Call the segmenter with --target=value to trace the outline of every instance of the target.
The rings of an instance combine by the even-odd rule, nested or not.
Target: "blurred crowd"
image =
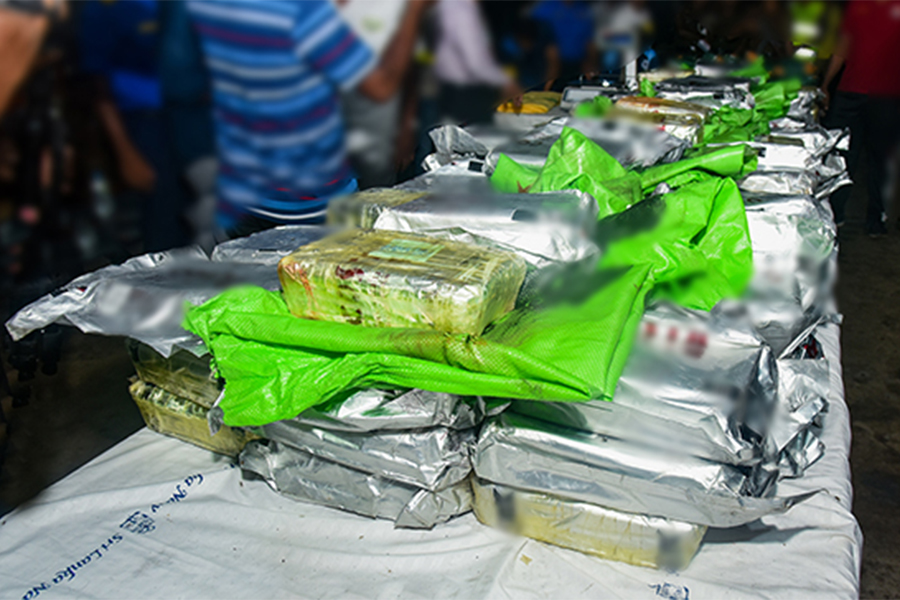
[[[769,63],[797,70],[827,93],[829,126],[852,126],[851,170],[864,148],[871,156],[886,157],[895,151],[898,131],[900,4],[897,0],[712,2],[702,0],[647,2],[408,0],[215,1],[211,0],[0,0],[0,273],[4,315],[80,272],[143,253],[196,243],[208,248],[218,241],[278,225],[322,222],[329,199],[362,188],[390,185],[420,173],[429,148],[427,131],[436,124],[489,122],[497,104],[510,99],[516,105],[528,90],[560,90],[573,83],[621,80],[639,70],[710,56],[741,62],[763,55]],[[869,165],[869,186],[885,186],[886,159]]]

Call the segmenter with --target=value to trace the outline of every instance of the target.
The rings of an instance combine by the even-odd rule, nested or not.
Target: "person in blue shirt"
[[[329,199],[354,191],[358,187],[345,150],[345,132],[338,93],[355,88],[374,101],[384,102],[393,96],[401,84],[408,68],[425,2],[410,2],[394,37],[378,62],[368,47],[351,30],[329,0],[310,0],[302,2],[266,0],[225,3],[206,0],[190,0],[188,8],[200,37],[211,79],[219,165],[217,221],[230,238],[283,223],[322,223]]]
[[[166,128],[162,116],[162,97],[159,73],[159,4],[154,0],[89,0],[80,7],[79,44],[82,71],[96,77],[98,94],[98,111],[103,128],[111,144],[117,163],[121,180],[128,192],[117,199],[126,213],[129,203],[139,210],[144,251],[160,251],[184,244],[189,240],[187,227],[182,216],[188,198],[178,178],[178,173],[166,135]]]
[[[584,73],[592,71],[596,65],[591,64],[596,54],[593,42],[593,38],[595,30],[594,15],[590,4],[581,0],[540,0],[533,10],[531,17],[547,24],[551,30],[554,43],[551,47],[552,53],[549,57],[549,73],[556,81],[553,89],[562,89],[568,81]]]

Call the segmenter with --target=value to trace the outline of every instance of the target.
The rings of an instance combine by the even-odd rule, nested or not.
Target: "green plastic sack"
[[[769,133],[768,118],[766,114],[755,109],[743,109],[725,106],[713,113],[704,125],[702,140],[702,145],[728,143],[743,141],[752,141],[757,135],[764,135]]]
[[[775,82],[771,82],[755,87],[752,91],[755,101],[755,110],[765,116],[767,120],[778,119],[787,113],[791,101],[796,98],[801,87],[801,81],[797,78],[793,78]]]
[[[602,117],[609,111],[613,104],[612,100],[608,96],[599,95],[590,100],[582,102],[576,106],[573,112],[573,116],[580,118],[598,118]]]
[[[639,95],[647,97],[655,97],[656,95],[655,87],[654,83],[647,79],[641,79],[639,86]]]
[[[567,189],[575,189],[591,194],[598,202],[598,219],[619,213],[638,202],[659,184],[682,173],[695,169],[703,169],[721,176],[738,176],[755,169],[755,157],[748,156],[743,146],[728,147],[673,163],[651,167],[641,173],[627,170],[602,148],[578,131],[570,128],[564,128],[558,140],[551,148],[545,163],[540,169],[521,165],[502,154],[490,179],[495,190],[508,193],[557,191]]]
[[[741,77],[753,79],[759,84],[765,84],[769,77],[769,73],[765,66],[765,60],[763,56],[759,56],[755,61],[746,67],[734,71],[730,74],[735,77]]]

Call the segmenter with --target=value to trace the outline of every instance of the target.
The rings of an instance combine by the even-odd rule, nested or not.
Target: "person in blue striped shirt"
[[[203,49],[211,77],[219,161],[217,224],[232,238],[280,224],[322,223],[329,199],[354,191],[357,185],[344,148],[345,133],[339,105],[339,92],[355,88],[374,101],[386,101],[398,90],[409,66],[419,24],[428,2],[410,1],[396,34],[379,61],[348,26],[329,0],[226,2],[207,0],[192,0],[187,4]]]

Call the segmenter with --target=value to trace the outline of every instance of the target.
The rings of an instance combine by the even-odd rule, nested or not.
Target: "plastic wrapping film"
[[[526,271],[526,262],[511,252],[405,233],[382,231],[350,230],[329,237],[301,248],[281,261],[278,268],[286,303],[292,313],[301,317],[379,327],[404,327],[427,328],[454,333],[480,334],[487,325],[513,308]]]
[[[238,238],[221,243],[213,249],[210,259],[215,262],[228,262],[261,264],[275,266],[281,258],[302,246],[320,239],[334,232],[334,228],[318,225],[289,225],[275,228],[256,233],[246,237]]]
[[[565,126],[577,130],[602,147],[622,165],[648,167],[656,164],[678,161],[689,146],[687,142],[654,127],[628,121],[569,117],[565,119],[559,119],[538,128],[528,134],[497,146],[486,157],[486,171],[493,172],[502,153],[520,164],[539,168],[544,164],[552,146],[557,140]]]
[[[382,211],[390,207],[404,204],[422,196],[424,192],[401,190],[390,188],[374,188],[337,198],[329,202],[327,213],[327,221],[329,225],[337,227],[359,227],[368,229],[372,227]],[[288,253],[306,244],[302,243],[293,247]]]
[[[174,395],[154,385],[135,379],[128,388],[148,428],[217,453],[235,457],[239,454],[247,442],[257,437],[244,430],[224,426],[211,436],[207,421],[208,409],[183,398]]]
[[[597,221],[597,202],[587,193],[573,191],[534,194],[503,194],[463,195],[449,194],[429,195],[383,211],[374,225],[376,229],[410,232],[462,242],[493,246],[513,252],[533,266],[540,267],[556,262],[574,262],[599,255],[599,249],[589,238]]]
[[[732,527],[748,523],[768,514],[785,511],[812,494],[805,494],[780,498],[751,496],[754,483],[738,468],[685,455],[679,456],[596,434],[572,429],[507,412],[489,421],[484,427],[473,455],[474,470],[478,477],[504,485],[590,503],[623,511],[675,519],[715,527]]]
[[[239,458],[242,469],[258,474],[265,479],[273,489],[293,499],[327,506],[371,517],[392,520],[397,527],[416,528],[428,528],[471,510],[472,498],[469,482],[465,480],[440,491],[429,491],[350,468],[279,443],[275,441],[254,441],[247,445]]]
[[[638,74],[638,80],[641,81],[647,80],[655,84],[672,79],[681,79],[689,77],[695,74],[694,69],[657,68],[649,71],[645,71]]]
[[[689,145],[698,143],[702,141],[703,127],[703,118],[695,114],[666,114],[659,112],[635,110],[631,108],[614,109],[606,115],[606,120],[629,122],[640,126],[652,128],[662,131],[683,141]]]
[[[414,430],[394,430],[363,432],[334,431],[311,426],[296,420],[274,422],[254,430],[261,436],[279,442],[340,464],[407,484],[430,490],[440,489],[463,480],[470,472],[469,450],[475,439],[474,430],[454,430],[444,427]]]
[[[275,291],[280,287],[275,270],[270,265],[217,262],[211,262],[199,247],[143,255],[129,260],[120,265],[111,266],[80,276],[61,288],[35,301],[14,315],[5,325],[15,341],[54,322],[74,325],[83,332],[134,338],[150,346],[167,357],[177,346],[202,354],[202,341],[182,328],[185,303],[200,304],[235,285],[253,284]]]
[[[644,315],[634,347],[621,377],[612,402],[560,403],[513,401],[510,410],[564,426],[609,436],[649,447],[736,465],[752,465],[762,458],[762,450],[757,441],[764,432],[766,418],[775,400],[777,381],[773,354],[748,323],[730,317],[715,309],[712,313],[688,310],[674,305],[661,304],[649,308]],[[757,431],[756,435],[745,432],[748,425]]]
[[[686,568],[696,553],[708,527],[661,518],[616,511],[587,503],[567,500],[549,495],[519,490],[473,478],[472,484],[474,496],[473,511],[482,523],[520,535],[603,558],[645,567],[676,570]]]
[[[644,113],[657,114],[669,116],[692,117],[703,123],[713,112],[712,108],[698,104],[655,98],[631,96],[619,99],[615,104],[616,110]]]
[[[220,395],[223,387],[222,380],[216,378],[211,368],[209,355],[198,356],[183,350],[177,350],[167,357],[163,356],[147,345],[129,338],[125,344],[139,378],[164,390],[208,409],[212,407]]]

